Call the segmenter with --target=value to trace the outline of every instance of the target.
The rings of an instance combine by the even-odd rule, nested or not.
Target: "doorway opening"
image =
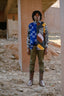
[[[7,22],[0,22],[0,38],[7,38]]]

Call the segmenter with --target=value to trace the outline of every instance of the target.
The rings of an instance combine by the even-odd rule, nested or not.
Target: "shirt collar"
[[[41,21],[37,21],[40,23],[41,23]],[[34,23],[37,23],[35,20]]]

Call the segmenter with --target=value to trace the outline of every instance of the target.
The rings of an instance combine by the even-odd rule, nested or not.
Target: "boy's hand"
[[[47,55],[48,51],[48,48],[45,48],[44,51],[44,55]]]
[[[30,55],[30,49],[28,47],[27,52],[27,54]]]

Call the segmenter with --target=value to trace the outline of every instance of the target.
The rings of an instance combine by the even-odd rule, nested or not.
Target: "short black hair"
[[[34,12],[33,10],[32,17],[33,21],[35,21],[34,17],[36,14],[37,12],[40,16],[40,21],[42,19],[42,15],[40,11],[39,10],[35,10]]]

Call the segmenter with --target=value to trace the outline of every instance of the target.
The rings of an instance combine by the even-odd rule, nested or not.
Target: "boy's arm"
[[[45,29],[45,56],[47,54],[48,50],[48,29],[46,24]]]
[[[30,31],[28,26],[28,28],[27,39],[27,52],[29,56],[30,53]]]
[[[45,29],[45,48],[48,48],[48,29],[46,24]]]

